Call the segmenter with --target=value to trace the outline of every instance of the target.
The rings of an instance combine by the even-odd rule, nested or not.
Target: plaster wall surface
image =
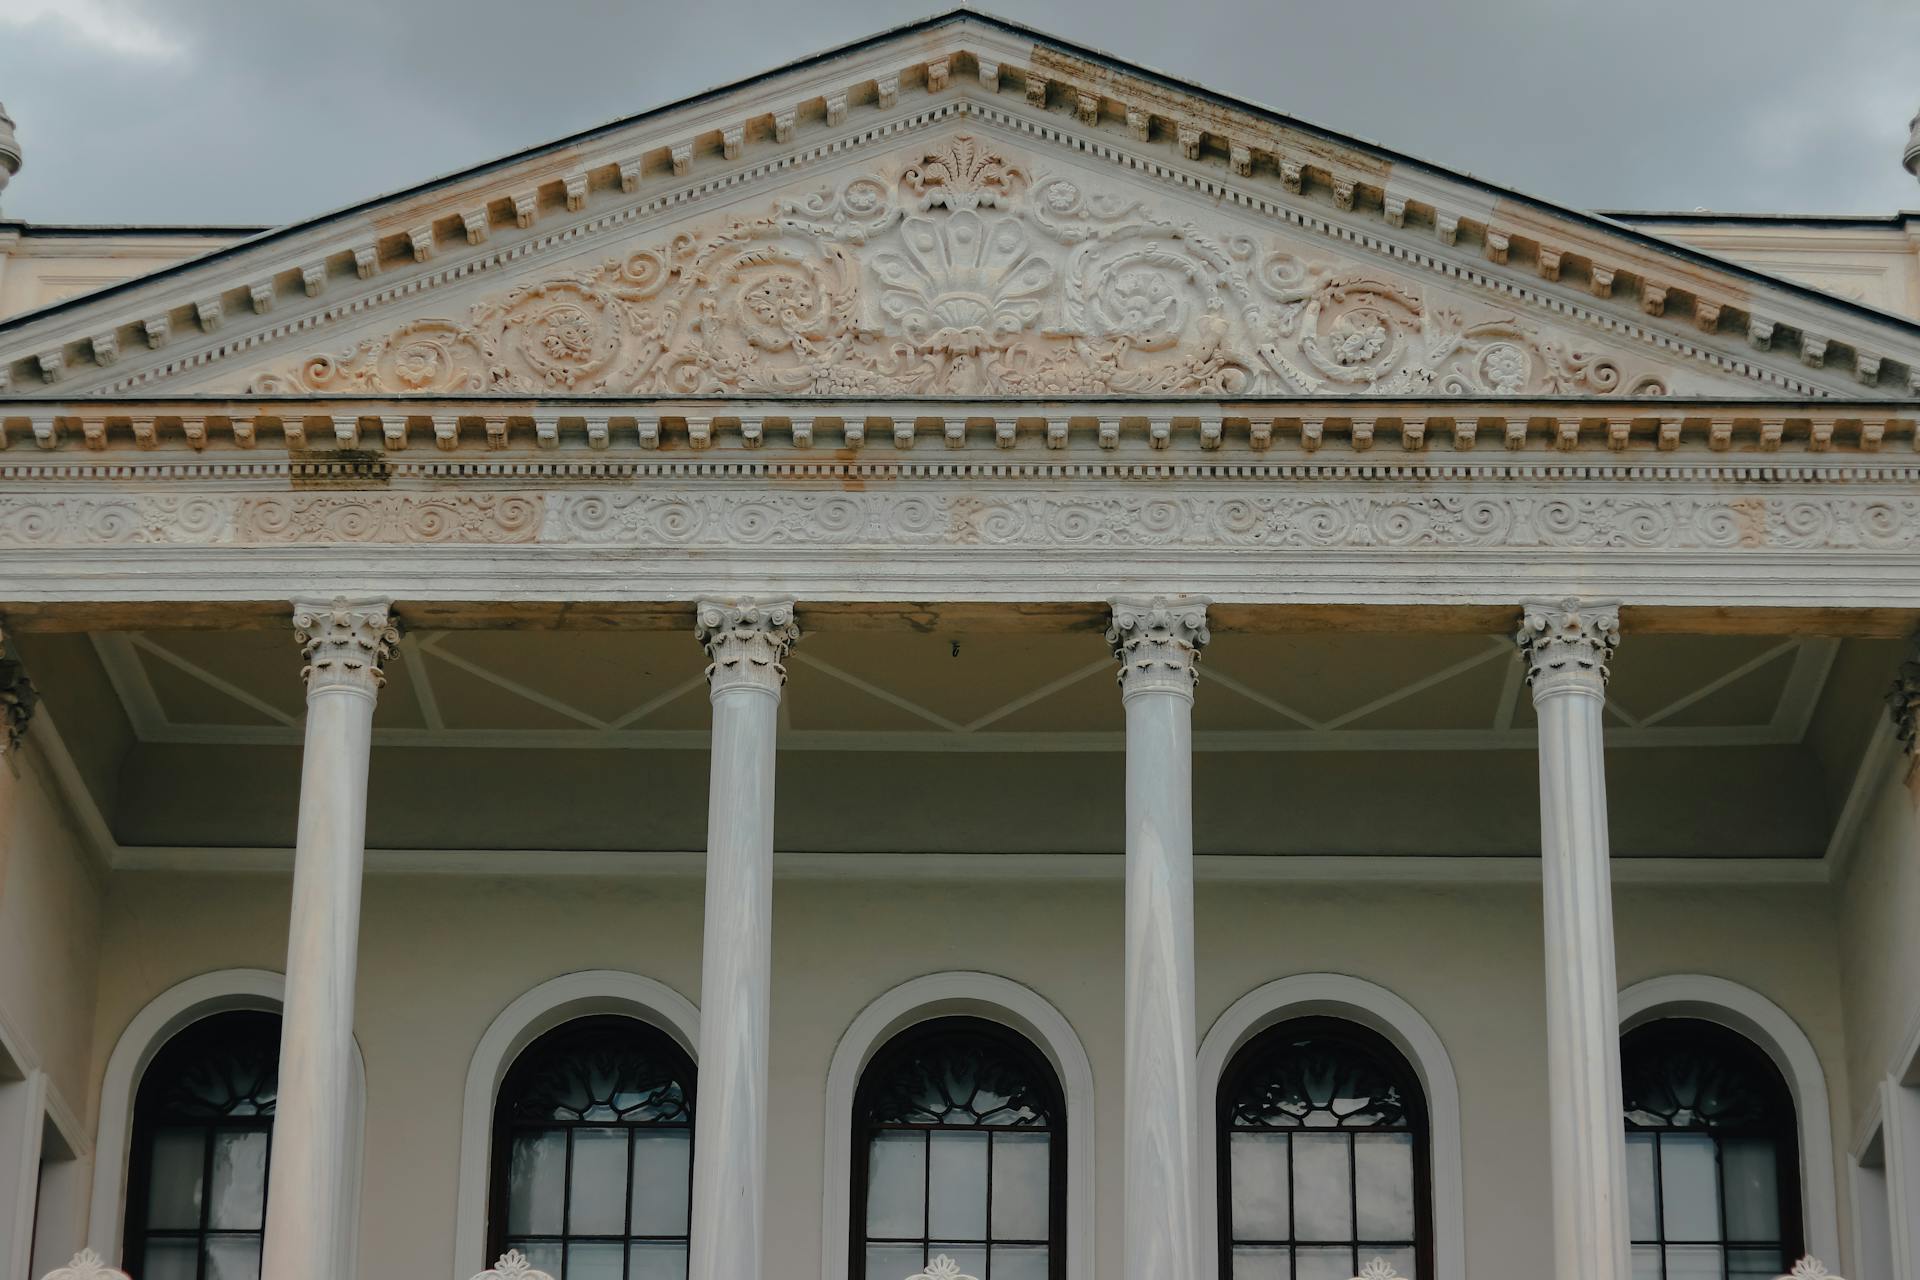
[[[1894,1061],[1920,1022],[1920,900],[1920,823],[1916,822],[1916,794],[1905,779],[1909,759],[1897,752],[1886,752],[1852,849],[1838,904],[1841,974],[1845,1005],[1851,1114],[1836,1125],[1843,1133],[1857,1138],[1880,1082],[1889,1072],[1900,1073],[1909,1065]]]
[[[18,314],[149,273],[223,247],[243,237],[245,229],[132,228],[112,229],[76,228],[45,229],[0,223],[0,318]]]
[[[30,742],[16,755],[21,772],[0,784],[12,789],[11,813],[0,807],[8,850],[0,860],[0,1020],[32,1063],[47,1073],[52,1106],[77,1119],[91,1115],[94,988],[99,971],[104,885],[95,863],[52,779],[45,754]]]
[[[475,1047],[492,1019],[521,993],[558,974],[601,968],[634,971],[698,999],[702,887],[696,878],[375,876],[365,886],[357,1033],[367,1064],[368,1099],[360,1274],[450,1276],[464,1078]],[[769,1258],[810,1275],[821,1246],[824,1143],[824,1086],[832,1053],[847,1027],[870,1001],[911,978],[944,970],[987,970],[1035,989],[1070,1021],[1093,1062],[1095,1086],[1095,1138],[1097,1275],[1119,1275],[1122,1013],[1122,900],[1119,880],[1046,881],[983,873],[970,880],[780,880],[775,891],[768,1215]],[[1394,990],[1430,1021],[1450,1053],[1462,1089],[1467,1260],[1475,1275],[1542,1274],[1550,1256],[1539,888],[1526,884],[1444,886],[1201,883],[1196,907],[1200,1031],[1243,994],[1277,977],[1320,970],[1352,974]],[[1812,1039],[1830,1079],[1836,1116],[1848,1115],[1838,956],[1825,892],[1803,888],[1630,887],[1617,893],[1621,985],[1674,971],[1715,974],[1750,986],[1788,1010]],[[219,968],[283,964],[289,885],[278,875],[116,873],[108,900],[93,1080],[123,1027],[145,1003],[183,978]]]

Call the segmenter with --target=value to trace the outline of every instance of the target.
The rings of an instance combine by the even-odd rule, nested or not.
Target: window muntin
[[[1652,1021],[1626,1034],[1622,1043],[1630,1227],[1636,1280],[1727,1280],[1779,1276],[1802,1253],[1797,1127],[1791,1092],[1776,1065],[1751,1041],[1724,1026],[1698,1019],[1674,1018]]]
[[[694,1070],[690,1057],[666,1033],[638,1019],[599,1015],[567,1023],[541,1037],[520,1054],[504,1079],[495,1107],[489,1256],[516,1249],[558,1280],[684,1280],[688,1270]]]
[[[274,1013],[240,1011],[217,1014],[197,1021],[170,1039],[147,1067],[136,1095],[126,1218],[126,1268],[135,1280],[258,1280],[277,1081],[280,1020]]]
[[[1052,1068],[1032,1044],[1008,1028],[981,1019],[945,1018],[921,1024],[896,1036],[871,1059],[855,1092],[853,1124],[854,1184],[849,1280],[905,1280],[942,1253],[954,1258],[962,1273],[984,1280],[1060,1280],[1065,1271],[1066,1112],[1060,1086]]]
[[[1217,1101],[1221,1275],[1232,1280],[1346,1280],[1378,1256],[1409,1280],[1431,1276],[1430,1140],[1424,1094],[1408,1062],[1384,1037],[1338,1018],[1315,1017],[1290,1020],[1261,1033],[1234,1056],[1222,1078]]]

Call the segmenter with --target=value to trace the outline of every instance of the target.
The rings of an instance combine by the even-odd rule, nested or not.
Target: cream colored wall
[[[1772,222],[1767,219],[1638,223],[1628,214],[1622,219],[1651,233],[1680,242],[1743,265],[1908,318],[1920,319],[1920,216],[1906,218],[1905,225],[1877,220],[1854,224],[1796,225],[1790,221]]]
[[[54,236],[0,227],[0,319],[85,293],[213,251],[242,238],[235,232],[176,231],[156,228]]]
[[[1847,1027],[1847,1055],[1853,1107],[1846,1119],[1836,1122],[1843,1135],[1857,1138],[1880,1080],[1908,1065],[1893,1061],[1920,1024],[1920,826],[1915,822],[1920,793],[1906,782],[1907,759],[1896,750],[1888,750],[1848,857],[1840,899],[1841,969]]]
[[[496,1013],[531,986],[565,972],[601,967],[639,971],[697,999],[701,898],[696,880],[372,876],[366,886],[358,1025],[369,1085],[362,1274],[449,1276],[462,1088],[473,1048]],[[1202,884],[1197,899],[1201,1029],[1246,991],[1286,974],[1330,969],[1380,982],[1428,1017],[1451,1053],[1463,1095],[1469,1264],[1481,1275],[1545,1274],[1550,1226],[1538,886],[1522,884],[1438,887]],[[959,883],[782,879],[776,890],[770,1222],[773,1255],[809,1275],[820,1248],[825,1079],[837,1039],[866,1004],[898,983],[932,971],[981,968],[1027,984],[1056,1005],[1074,1026],[1095,1066],[1100,1274],[1118,1275],[1122,972],[1119,880],[1048,882],[1006,878]],[[1717,974],[1755,987],[1801,1021],[1835,1085],[1835,1115],[1847,1115],[1837,956],[1823,895],[1806,889],[1629,889],[1618,896],[1622,985],[1677,970]],[[281,966],[289,885],[280,877],[120,873],[111,887],[94,1058],[96,1078],[120,1031],[143,1004],[177,981],[218,967]]]
[[[0,787],[12,786],[11,812],[5,814],[7,849],[0,877],[0,1013],[9,1039],[15,1041],[46,1074],[57,1105],[76,1118],[88,1116],[94,1079],[91,1056],[96,1035],[91,1015],[100,963],[100,935],[105,880],[52,782],[46,757],[31,736],[20,753],[21,771],[16,778],[0,780]]]

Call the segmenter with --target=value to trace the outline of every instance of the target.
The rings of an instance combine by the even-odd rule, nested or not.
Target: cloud
[[[51,29],[82,48],[116,57],[143,60],[171,60],[185,55],[186,46],[124,0],[0,0],[0,27],[26,28],[38,25]]]

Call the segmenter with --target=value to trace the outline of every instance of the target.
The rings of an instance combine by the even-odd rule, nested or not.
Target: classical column
[[[1209,639],[1204,600],[1115,600],[1107,638],[1118,660],[1126,727],[1125,788],[1124,1260],[1127,1280],[1192,1280],[1197,1266],[1198,1111],[1192,854],[1191,713],[1200,651]]]
[[[1525,658],[1538,724],[1552,1186],[1557,1280],[1627,1280],[1630,1274],[1617,993],[1602,736],[1607,666],[1618,640],[1618,611],[1615,605],[1570,600],[1525,605],[1517,640]]]
[[[262,1280],[348,1280],[355,1261],[341,1256],[355,1189],[347,1185],[356,965],[372,722],[383,666],[399,638],[388,600],[338,598],[329,603],[296,603],[292,622],[304,654],[307,701],[279,1071]]]
[[[799,636],[793,601],[702,601],[697,608],[697,637],[708,653],[712,730],[699,1050],[699,1117],[695,1140],[691,1251],[691,1280],[760,1280],[763,1274],[774,804],[777,715],[785,671],[783,660]]]

